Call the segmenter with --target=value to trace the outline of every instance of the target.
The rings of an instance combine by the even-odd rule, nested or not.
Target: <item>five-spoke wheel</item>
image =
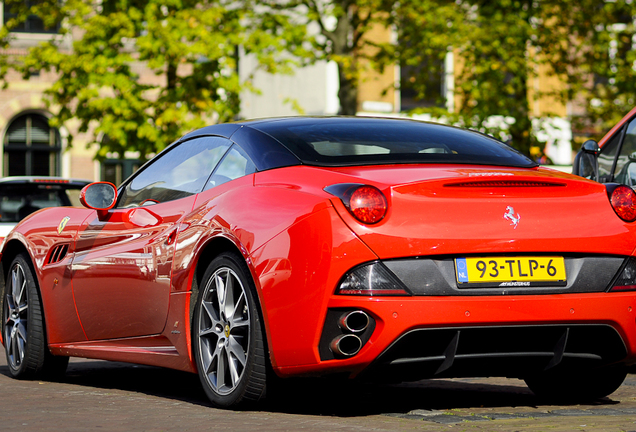
[[[27,342],[28,308],[28,295],[27,282],[24,269],[20,262],[15,262],[11,269],[9,276],[10,280],[5,299],[4,324],[4,339],[6,347],[7,360],[9,365],[12,370],[19,370],[24,361]]]
[[[3,310],[3,336],[7,361],[10,373],[17,378],[44,378],[57,377],[65,372],[68,362],[68,357],[53,356],[48,349],[46,340],[43,314],[35,276],[26,255],[18,254],[11,264],[5,290]]]
[[[202,383],[209,398],[215,405],[226,407],[257,400],[264,394],[265,380],[265,361],[261,323],[255,299],[253,284],[246,266],[242,259],[233,254],[223,254],[212,261],[203,278],[195,312],[193,327],[193,340],[197,365]]]

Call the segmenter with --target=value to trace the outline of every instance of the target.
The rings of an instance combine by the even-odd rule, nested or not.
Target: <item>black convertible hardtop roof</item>
[[[262,170],[285,166],[304,164],[318,166],[341,166],[418,163],[441,163],[491,165],[521,167],[537,167],[536,163],[506,144],[491,137],[475,131],[441,124],[407,119],[369,117],[304,117],[298,116],[249,120],[209,126],[187,134],[180,141],[207,135],[215,135],[229,138],[244,148],[253,160],[258,170]]]

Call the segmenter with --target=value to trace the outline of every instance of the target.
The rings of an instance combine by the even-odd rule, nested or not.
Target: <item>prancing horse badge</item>
[[[520,220],[520,216],[518,212],[515,216],[515,212],[514,209],[511,205],[506,207],[506,212],[503,217],[503,218],[508,220],[512,223],[510,225],[514,227],[513,229],[516,229]]]
[[[69,216],[65,216],[60,222],[57,229],[58,234],[61,234],[67,224],[70,219],[70,217]]]

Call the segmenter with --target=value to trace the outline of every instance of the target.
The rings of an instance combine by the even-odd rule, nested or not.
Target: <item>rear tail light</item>
[[[610,291],[636,291],[636,258],[629,258],[618,279],[614,283]]]
[[[354,217],[361,222],[367,224],[374,224],[380,222],[385,216],[388,209],[388,205],[386,197],[378,188],[369,185],[355,184],[337,184],[326,187],[324,190],[329,193],[340,198],[345,206]]]
[[[355,268],[348,272],[341,281],[336,290],[336,294],[349,295],[374,296],[410,296],[411,294],[398,278],[387,268],[381,262],[373,262]]]
[[[629,186],[613,184],[608,183],[606,186],[609,199],[613,209],[618,216],[623,220],[627,222],[632,222],[636,220],[636,193]]]

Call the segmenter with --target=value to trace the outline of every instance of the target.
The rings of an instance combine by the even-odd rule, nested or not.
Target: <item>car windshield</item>
[[[81,206],[79,199],[81,186],[74,186],[51,184],[35,184],[27,183],[21,184],[6,184],[0,185],[0,222],[18,222],[25,217],[37,210],[48,207],[67,206]]]
[[[525,167],[535,167],[536,163],[506,144],[483,134],[454,127],[416,121],[367,118],[325,118],[319,119],[306,118],[295,120],[284,120],[249,125],[277,139],[307,165],[340,166],[367,164],[406,163],[438,163],[471,164]]]

